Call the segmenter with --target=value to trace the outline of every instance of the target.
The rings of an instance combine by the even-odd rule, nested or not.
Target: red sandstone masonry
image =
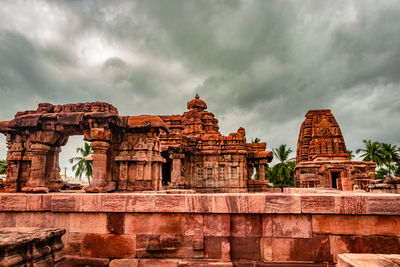
[[[56,193],[31,195],[21,194],[0,194],[0,226],[53,227],[68,229],[63,238],[66,254],[96,258],[100,257],[141,259],[148,258],[148,263],[155,263],[155,258],[162,258],[174,265],[182,260],[192,258],[222,261],[248,261],[254,264],[264,262],[328,262],[333,263],[336,259],[337,254],[347,252],[398,253],[400,241],[400,195],[339,192],[335,193],[323,192],[304,193],[300,192],[290,194],[284,193],[228,194],[194,194],[114,193],[110,194]]]

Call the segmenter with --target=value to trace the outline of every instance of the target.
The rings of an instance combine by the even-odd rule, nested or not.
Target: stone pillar
[[[48,186],[50,191],[60,191],[62,186],[62,181],[60,178],[59,157],[59,153],[61,150],[61,148],[57,146],[53,146],[48,153],[47,158],[47,162],[46,177],[48,184]]]
[[[22,188],[22,192],[47,192],[50,190],[46,186],[46,176],[45,178],[46,170],[46,165],[47,154],[51,147],[47,145],[39,143],[31,143],[31,170],[29,180],[26,187]]]
[[[111,187],[111,182],[107,176],[107,151],[111,145],[107,142],[103,141],[93,141],[91,145],[93,152],[92,180],[90,185],[84,188],[85,192],[106,192],[115,189]]]
[[[264,164],[260,164],[258,170],[258,176],[259,180],[264,181],[265,181],[265,166]]]
[[[181,172],[182,168],[181,159],[179,158],[175,158],[175,156],[172,160],[171,177],[171,184],[174,185],[181,180]]]

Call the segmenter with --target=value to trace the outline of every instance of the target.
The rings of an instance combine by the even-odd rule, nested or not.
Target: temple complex
[[[160,116],[169,128],[169,133],[165,132],[161,135],[162,153],[167,162],[163,167],[163,183],[171,188],[193,188],[199,191],[218,191],[241,192],[246,191],[247,188],[251,190],[261,190],[267,187],[268,182],[265,178],[265,165],[272,160],[272,153],[266,150],[266,143],[246,143],[245,128],[240,128],[235,132],[223,137],[219,131],[218,121],[211,112],[206,111],[208,105],[197,96],[187,104],[188,111],[180,115]],[[253,170],[258,170],[258,180],[251,180]]]
[[[298,140],[296,160],[296,164],[294,172],[295,187],[311,187],[334,188],[342,190],[351,190],[355,187],[360,189],[364,189],[368,186],[369,182],[375,178],[375,169],[376,165],[374,162],[354,161],[350,160],[349,154],[347,152],[345,142],[339,126],[330,110],[324,109],[320,110],[311,110],[307,112],[306,117],[301,126]]]
[[[90,185],[83,189],[87,192],[137,191],[158,191],[164,189],[195,189],[199,191],[226,192],[240,192],[264,190],[269,182],[265,178],[264,166],[272,160],[272,152],[265,151],[266,143],[246,144],[245,130],[241,128],[228,136],[223,136],[219,133],[218,121],[212,113],[206,111],[207,105],[198,96],[186,105],[189,110],[182,115],[160,116],[145,115],[139,116],[120,116],[116,108],[109,104],[100,102],[57,105],[45,103],[39,104],[37,110],[18,112],[13,120],[0,123],[0,132],[6,135],[8,151],[7,156],[8,169],[5,187],[8,192],[38,192],[59,191],[62,185],[58,158],[61,147],[67,143],[69,136],[76,135],[83,135],[85,141],[89,141],[93,151],[93,177]],[[258,180],[251,180],[254,168],[258,170]]]

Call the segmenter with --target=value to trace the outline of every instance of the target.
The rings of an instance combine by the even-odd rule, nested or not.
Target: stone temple
[[[223,137],[219,131],[218,121],[207,109],[207,104],[197,96],[187,104],[188,111],[181,115],[159,116],[152,115],[132,116],[120,116],[116,108],[109,104],[100,102],[57,105],[45,103],[39,104],[37,110],[18,112],[13,120],[0,122],[0,132],[6,134],[8,150],[7,159],[8,167],[5,187],[8,192],[38,192],[59,191],[62,184],[59,174],[59,154],[61,147],[67,143],[69,136],[76,135],[83,135],[85,141],[90,142],[93,152],[93,175],[91,184],[83,189],[87,192],[137,191],[157,191],[165,189],[192,189],[203,192],[235,192],[258,191],[266,189],[268,182],[265,178],[265,165],[272,160],[272,152],[265,151],[266,143],[246,143],[245,130],[241,128],[235,133]],[[251,180],[253,170],[258,170],[258,180]]]
[[[374,162],[354,161],[350,160],[349,154],[347,152],[345,142],[338,124],[330,110],[326,109],[320,110],[311,110],[307,112],[306,117],[301,126],[298,140],[296,160],[296,164],[294,172],[295,187],[311,187],[334,188],[342,190],[353,190],[355,184],[360,189],[365,189],[371,180],[375,179],[375,169],[376,165]]]

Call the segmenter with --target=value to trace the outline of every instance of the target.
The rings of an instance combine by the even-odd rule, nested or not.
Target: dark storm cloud
[[[361,139],[371,139],[400,144],[400,8],[398,1],[214,1],[172,1],[146,1],[5,1],[0,8],[0,86],[2,111],[0,120],[10,119],[16,111],[35,107],[38,102],[65,103],[69,102],[106,101],[117,106],[121,114],[159,114],[182,113],[188,100],[197,92],[220,121],[221,130],[225,135],[241,126],[246,127],[249,138],[259,137],[268,143],[269,149],[285,142],[295,150],[299,128],[307,109],[331,108],[343,131],[348,148],[354,149],[361,145]]]

